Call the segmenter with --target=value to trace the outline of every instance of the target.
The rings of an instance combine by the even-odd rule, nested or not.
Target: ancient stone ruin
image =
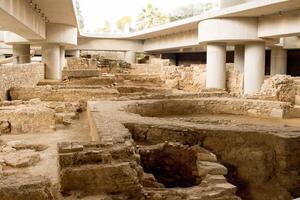
[[[227,64],[226,90],[210,89],[205,88],[206,70],[205,65],[173,66],[168,60],[153,58],[146,64],[129,64],[122,61],[111,62],[98,56],[78,58],[69,58],[63,72],[64,79],[60,81],[40,80],[34,81],[29,85],[13,85],[3,92],[8,94],[0,104],[0,135],[0,200],[7,200],[76,200],[108,200],[112,199],[163,200],[290,200],[300,196],[300,131],[300,111],[297,101],[299,90],[299,80],[285,75],[277,75],[266,79],[260,92],[250,96],[242,93],[243,74],[235,70],[232,64]]]

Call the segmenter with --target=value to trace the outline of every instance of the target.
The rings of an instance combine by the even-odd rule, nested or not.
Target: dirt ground
[[[5,142],[14,141],[19,141],[23,142],[27,144],[41,144],[49,146],[46,150],[39,152],[41,159],[35,166],[24,168],[11,169],[11,168],[5,170],[10,171],[17,170],[18,173],[25,172],[29,174],[36,175],[40,175],[48,177],[53,185],[59,184],[58,169],[58,161],[57,144],[58,142],[73,141],[82,141],[80,142],[90,141],[89,132],[89,128],[87,120],[87,113],[85,112],[80,115],[80,119],[74,121],[71,125],[67,126],[60,125],[54,132],[50,133],[36,133],[28,134],[6,135],[2,135],[1,137]]]
[[[239,115],[217,114],[211,115],[213,114],[204,114],[200,115],[196,115],[174,116],[168,116],[163,118],[178,120],[195,123],[198,124],[216,124],[233,126],[240,125],[253,125],[258,126],[260,125],[274,127],[284,127],[288,126],[299,127],[300,130],[300,119],[298,118],[290,118],[286,119],[278,118],[260,118],[247,116]]]

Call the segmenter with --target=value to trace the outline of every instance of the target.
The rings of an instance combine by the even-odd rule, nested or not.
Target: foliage
[[[169,16],[169,18],[171,22],[195,16],[202,14],[212,9],[216,5],[212,3],[202,3],[198,4],[192,4],[182,7],[178,8],[174,13],[177,13],[174,15],[175,14]]]
[[[105,33],[110,33],[111,31],[111,25],[109,21],[106,21],[105,20],[104,25],[105,26],[96,28],[94,32]]]
[[[163,24],[169,21],[168,17],[164,14],[156,7],[155,8],[152,4],[148,4],[145,8],[143,8],[141,12],[138,16],[137,21],[136,19],[137,30],[141,30]]]
[[[124,32],[124,31],[127,25],[128,27],[129,25],[129,28],[132,21],[131,17],[129,16],[123,16],[123,17],[119,19],[116,23],[116,28],[117,26],[118,31]]]
[[[84,29],[84,20],[83,16],[81,12],[80,5],[78,0],[76,0],[76,10],[78,21],[79,29],[82,30]]]

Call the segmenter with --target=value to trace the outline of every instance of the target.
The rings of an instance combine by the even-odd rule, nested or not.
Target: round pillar
[[[271,50],[271,70],[270,75],[272,76],[278,74],[286,74],[287,70],[287,52],[286,50],[279,47],[273,47]]]
[[[245,45],[245,53],[244,74],[244,94],[246,94],[250,95],[260,91],[262,85],[265,77],[265,43],[259,42],[255,43],[249,43]]]
[[[244,73],[244,55],[245,49],[244,45],[235,45],[234,58],[234,68],[240,72],[240,73]]]
[[[136,57],[135,52],[131,51],[127,51],[126,53],[125,51],[125,61],[128,63],[135,63],[135,61]]]
[[[76,52],[75,51],[75,56],[76,58],[80,58],[80,50],[75,50]]]
[[[207,56],[206,77],[206,88],[226,89],[226,45],[222,44],[208,44],[207,47]]]
[[[45,78],[48,79],[61,80],[62,76],[62,74],[60,62],[60,46],[57,44],[43,44],[42,49],[42,60],[45,65]]]
[[[61,69],[62,71],[65,66],[65,47],[64,46],[60,46],[60,61]]]
[[[30,44],[13,44],[13,56],[15,56],[14,61],[13,63],[15,64],[19,64],[30,63],[31,59],[30,58]]]

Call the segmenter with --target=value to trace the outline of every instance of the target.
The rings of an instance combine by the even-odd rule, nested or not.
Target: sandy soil
[[[212,115],[205,114],[201,115],[197,115],[175,116],[168,116],[163,118],[168,119],[181,120],[183,121],[190,122],[198,124],[210,124],[231,125],[255,125],[259,126],[261,125],[265,126],[278,127],[284,127],[288,126],[299,127],[300,129],[300,118],[281,119],[279,118],[260,118],[247,116],[237,115],[230,115],[224,114]]]
[[[58,173],[58,163],[57,143],[67,141],[90,141],[89,130],[87,119],[87,112],[81,114],[79,120],[74,120],[72,125],[66,126],[59,126],[55,132],[49,133],[35,133],[29,134],[7,135],[2,135],[1,137],[5,142],[12,141],[19,141],[24,142],[28,144],[44,144],[48,146],[46,150],[39,152],[41,157],[41,161],[37,163],[37,165],[31,167],[23,168],[16,168],[17,172],[25,172],[34,175],[42,175],[48,177],[54,185],[58,184],[59,180]],[[6,169],[9,171],[13,171],[15,169]]]

